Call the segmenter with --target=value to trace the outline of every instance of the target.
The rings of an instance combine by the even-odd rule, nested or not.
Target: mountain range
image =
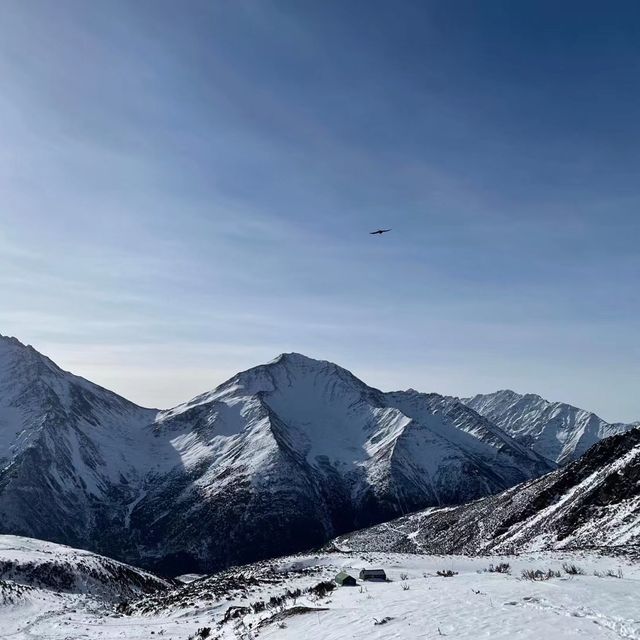
[[[87,549],[167,574],[206,571],[320,545],[334,536],[427,507],[454,506],[497,493],[553,470],[557,465],[524,438],[516,438],[457,398],[407,391],[385,393],[371,387],[335,364],[286,353],[269,363],[238,374],[215,389],[170,410],[144,409],[109,391],[61,369],[44,355],[12,338],[0,337],[0,533],[40,538]]]

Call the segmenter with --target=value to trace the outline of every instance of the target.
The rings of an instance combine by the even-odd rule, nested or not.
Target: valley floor
[[[296,640],[452,638],[461,639],[495,638],[548,640],[578,638],[640,638],[640,566],[625,559],[578,553],[536,553],[516,557],[472,558],[453,556],[419,556],[395,554],[334,554],[292,557],[241,569],[245,587],[229,581],[229,575],[200,580],[164,595],[153,596],[133,606],[133,615],[117,615],[112,607],[86,595],[60,594],[40,588],[9,597],[13,604],[0,604],[0,637],[21,640],[36,638],[62,640],[80,639],[123,640],[155,637],[178,640],[196,636],[198,629],[211,627],[210,638]],[[244,606],[299,588],[303,590],[333,577],[341,569],[356,577],[361,567],[383,567],[391,581],[380,583],[359,582],[357,587],[338,587],[324,597],[304,593],[258,613],[240,611],[240,616],[221,622],[230,606]],[[522,578],[523,570],[557,570],[562,575],[538,582]],[[512,574],[492,573],[485,570],[501,562],[509,562]],[[562,564],[573,564],[585,572],[581,575],[567,575]],[[440,578],[437,571],[454,571],[456,575]]]

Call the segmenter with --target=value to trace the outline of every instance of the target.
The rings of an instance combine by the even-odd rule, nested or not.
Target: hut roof
[[[380,568],[375,569],[362,569],[360,572],[360,577],[368,577],[381,578],[386,579],[386,574],[384,570]]]
[[[347,582],[351,582],[355,583],[356,579],[345,571],[341,571],[337,575],[336,574],[335,581],[340,584],[346,581]]]

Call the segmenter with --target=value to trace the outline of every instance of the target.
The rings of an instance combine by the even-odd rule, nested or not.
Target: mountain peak
[[[479,396],[493,397],[496,398],[498,397],[507,399],[511,399],[515,400],[524,397],[523,395],[509,388],[504,388],[488,394],[476,394]]]
[[[21,349],[33,351],[37,351],[30,345],[26,345],[19,340],[15,337],[11,336],[7,336],[0,334],[0,349],[6,350],[11,349]]]
[[[298,352],[284,352],[279,355],[268,363],[267,366],[273,364],[305,365],[330,365],[334,364],[328,361],[315,359]]]
[[[296,352],[290,352],[281,354],[266,364],[258,365],[238,374],[219,388],[225,387],[239,383],[245,388],[256,392],[274,389],[284,384],[287,388],[293,385],[333,385],[337,384],[361,394],[365,390],[375,391],[369,387],[348,370],[330,361],[315,359]]]
[[[238,374],[218,387],[219,389],[238,382],[248,384],[257,380],[269,380],[273,381],[278,380],[284,375],[287,379],[302,378],[311,375],[315,376],[321,374],[329,378],[334,377],[345,383],[360,388],[369,388],[365,383],[348,370],[330,361],[317,359],[295,352],[281,353],[272,360],[264,364],[257,365]]]
[[[50,359],[38,351],[31,345],[26,345],[16,338],[9,336],[0,335],[0,362],[5,367],[14,370],[12,377],[28,374],[37,377],[63,374],[62,370]]]

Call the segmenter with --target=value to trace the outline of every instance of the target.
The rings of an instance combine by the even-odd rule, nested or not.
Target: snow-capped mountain
[[[430,509],[339,538],[335,543],[338,548],[348,548],[358,551],[397,551],[417,553],[506,553],[553,549],[564,549],[596,547],[627,548],[640,545],[640,427],[602,440],[579,459],[541,478],[469,504],[445,509]]]
[[[12,338],[0,338],[0,532],[21,534],[66,543],[74,546],[107,552],[114,543],[124,556],[130,541],[117,535],[125,521],[128,507],[139,494],[140,484],[166,452],[146,433],[158,412],[141,408],[98,386],[62,370],[40,353]]]
[[[592,446],[602,439],[633,428],[633,424],[607,423],[595,414],[562,402],[551,402],[535,394],[520,394],[510,390],[503,390],[488,394],[479,394],[471,398],[462,398],[462,402],[484,416],[525,446],[530,447],[542,456],[561,464],[577,459]]]
[[[406,393],[385,394],[371,388],[339,366],[288,353],[270,363],[239,374],[215,390],[159,416],[154,429],[170,438],[176,433],[187,434],[183,456],[188,466],[194,450],[203,463],[193,484],[185,488],[184,502],[190,504],[190,517],[201,525],[197,547],[191,551],[215,562],[262,557],[320,543],[337,530],[345,531],[414,510],[420,505],[457,504],[514,484],[525,476],[534,477],[548,469],[547,462],[516,443],[460,403],[435,396]],[[181,550],[192,544],[192,535],[180,526],[170,529],[170,539]]]
[[[381,393],[334,364],[291,353],[235,376],[214,390],[168,411],[143,409],[104,389],[62,370],[47,358],[14,339],[0,339],[0,532],[46,539],[96,551],[129,562],[177,573],[207,570],[318,545],[337,534],[427,506],[456,504],[491,494],[549,471],[550,463],[509,437],[487,420],[455,399],[413,392]]]

